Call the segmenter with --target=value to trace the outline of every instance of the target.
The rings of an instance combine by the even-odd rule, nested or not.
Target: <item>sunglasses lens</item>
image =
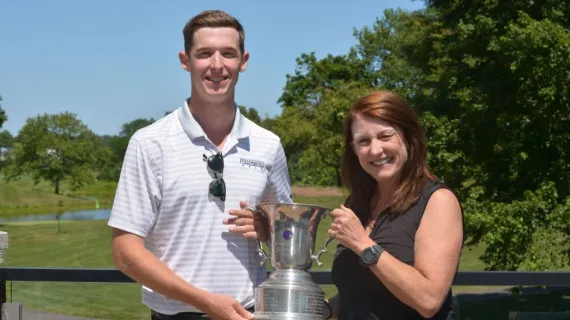
[[[223,201],[225,201],[226,189],[225,182],[222,177],[223,177],[224,161],[222,153],[218,151],[218,153],[207,158],[207,163],[208,169],[213,176],[214,180],[210,183],[209,188],[209,192],[212,196],[219,197]],[[203,158],[206,158],[205,154]]]
[[[223,172],[224,166],[223,155],[222,157],[221,153],[219,153],[213,156],[208,159],[208,165],[211,170],[217,172]]]
[[[225,200],[226,190],[226,188],[225,183],[223,179],[217,179],[219,180],[214,180],[210,183],[209,187],[209,191],[212,196],[218,197],[223,201]]]

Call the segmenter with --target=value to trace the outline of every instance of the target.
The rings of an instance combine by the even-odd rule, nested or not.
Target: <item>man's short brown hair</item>
[[[227,27],[234,28],[239,34],[239,45],[242,55],[244,52],[245,33],[243,27],[237,19],[223,11],[219,10],[206,10],[195,16],[187,22],[183,30],[184,41],[184,45],[186,53],[190,53],[192,46],[194,33],[199,29],[205,27],[215,28],[216,27]]]

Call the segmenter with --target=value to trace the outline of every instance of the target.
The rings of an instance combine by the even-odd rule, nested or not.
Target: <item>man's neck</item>
[[[235,103],[233,99],[227,99],[227,101],[216,103],[208,102],[201,100],[197,97],[192,97],[188,104],[193,116],[200,125],[209,139],[221,150],[226,140],[232,129],[236,114],[235,109]]]

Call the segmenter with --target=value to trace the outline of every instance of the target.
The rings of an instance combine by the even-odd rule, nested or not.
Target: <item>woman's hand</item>
[[[367,234],[360,220],[352,210],[341,204],[341,207],[334,210],[332,212],[333,221],[331,227],[328,231],[329,236],[335,238],[339,243],[355,252],[358,256],[366,248],[376,244]]]

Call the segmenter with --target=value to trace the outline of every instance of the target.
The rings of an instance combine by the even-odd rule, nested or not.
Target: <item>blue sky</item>
[[[274,116],[282,112],[277,102],[285,83],[286,75],[294,72],[295,60],[302,53],[315,52],[319,58],[329,54],[345,54],[354,43],[353,29],[371,25],[388,8],[418,9],[424,6],[423,0],[375,0],[329,1],[290,0],[286,2],[258,1],[190,1],[108,0],[88,1],[66,0],[38,0],[18,1],[0,0],[0,94],[3,98],[2,106],[10,119],[2,126],[15,135],[25,123],[26,118],[45,113],[73,112],[97,134],[117,134],[122,124],[138,118],[161,118],[166,110],[172,110],[181,105],[190,92],[189,75],[179,67],[177,53],[183,48],[182,29],[189,18],[205,9],[222,9],[237,17],[244,26],[246,33],[246,48],[251,54],[248,70],[241,75],[236,91],[236,103],[257,109],[261,115]]]

